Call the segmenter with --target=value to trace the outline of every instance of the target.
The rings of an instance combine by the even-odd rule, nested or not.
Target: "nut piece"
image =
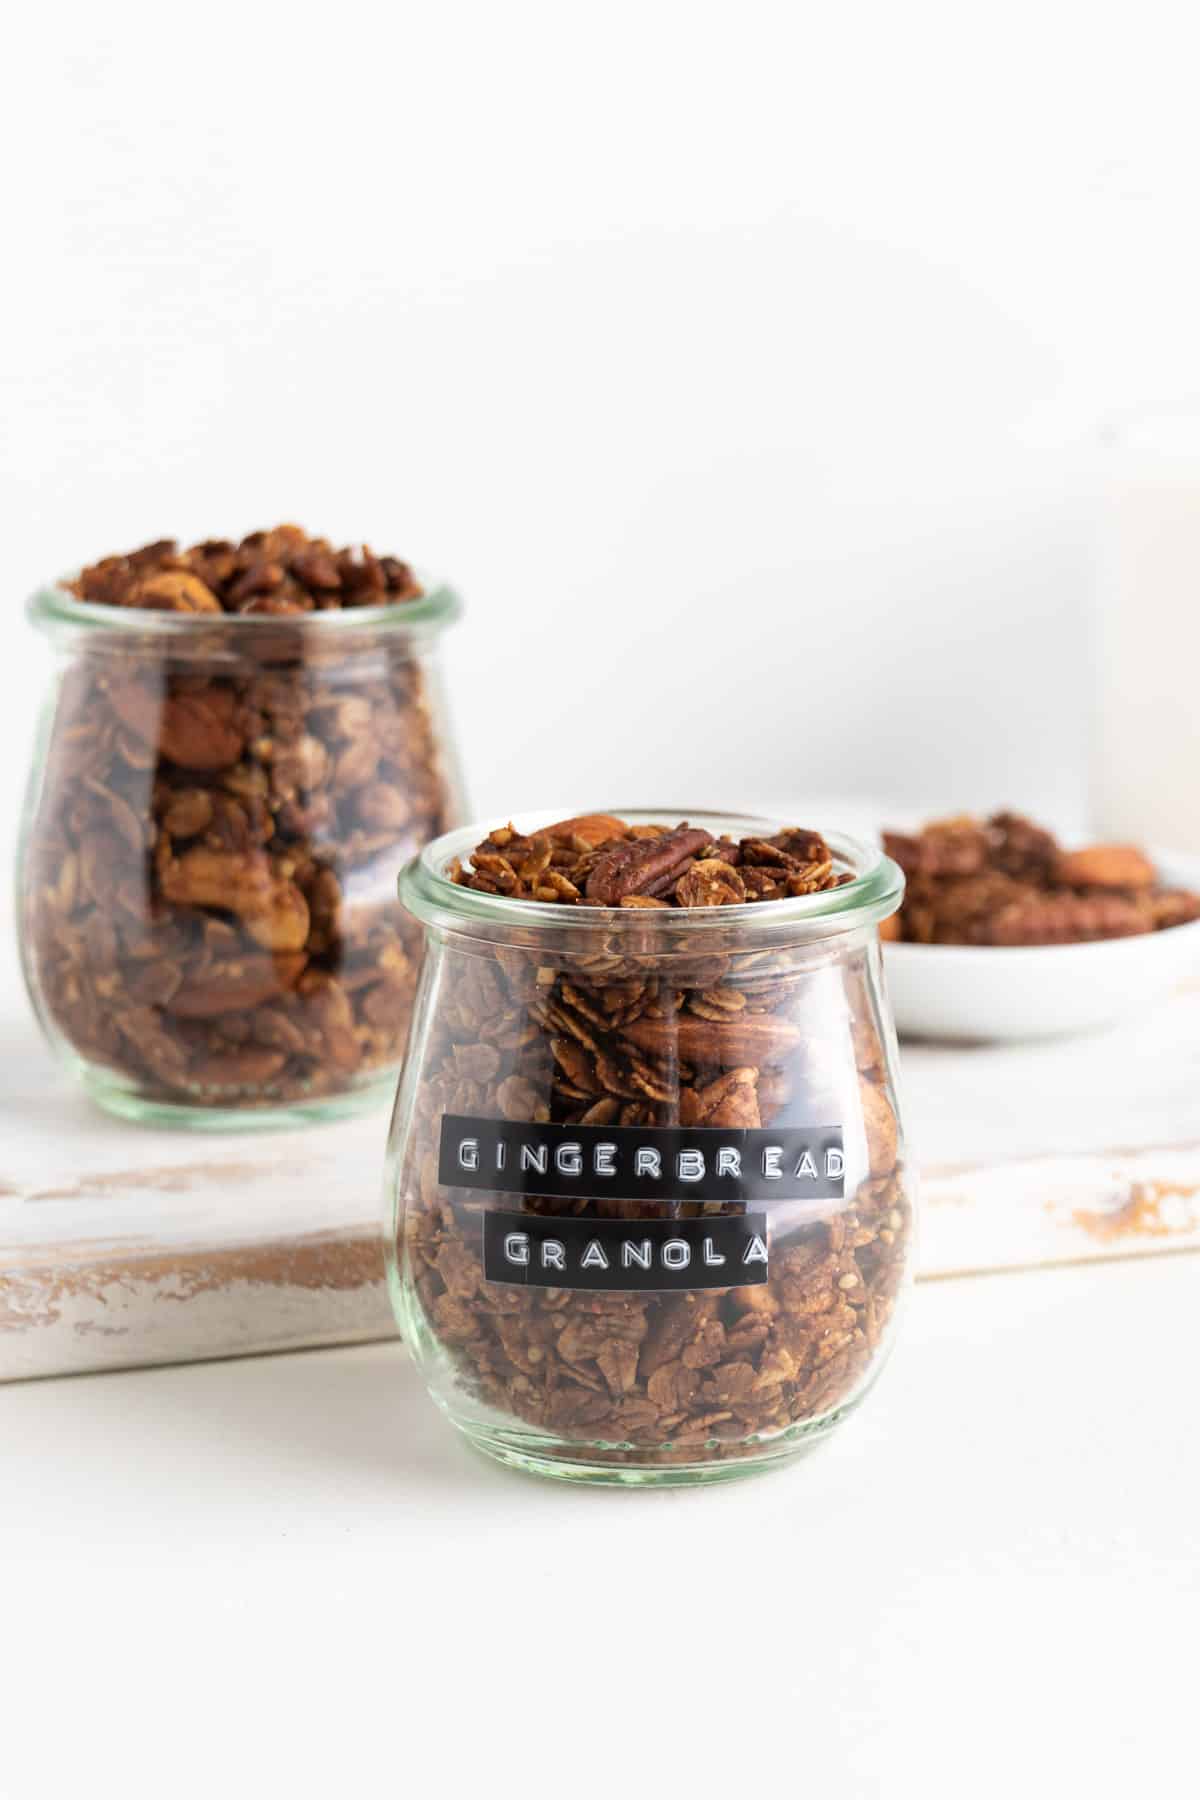
[[[713,842],[710,833],[681,825],[663,835],[621,842],[600,854],[587,879],[586,896],[590,904],[611,906],[619,904],[625,897],[637,894],[653,896],[674,886],[678,878],[691,864],[693,857]]]
[[[309,931],[309,911],[305,899],[292,882],[275,871],[269,858],[260,852],[214,851],[202,846],[187,850],[176,862],[166,862],[161,872],[163,897],[177,905],[222,908],[242,918],[255,942],[275,951],[302,950]]]
[[[1055,879],[1060,885],[1078,887],[1105,887],[1147,889],[1154,887],[1156,876],[1154,866],[1140,849],[1129,845],[1096,845],[1059,855],[1055,868]]]
[[[251,1010],[283,995],[294,988],[304,968],[306,959],[302,954],[294,953],[289,955],[266,956],[262,955],[231,958],[215,964],[200,978],[194,978],[177,987],[166,1003],[169,1012],[184,1018],[208,1018],[232,1012]]]
[[[555,842],[569,842],[574,839],[579,839],[590,846],[596,847],[618,837],[623,837],[629,829],[624,822],[613,815],[592,814],[577,816],[544,828],[543,834]]]
[[[772,1014],[739,1014],[718,1023],[686,1013],[669,1018],[645,1017],[627,1025],[625,1035],[631,1043],[650,1054],[665,1057],[677,1055],[682,1061],[731,1068],[781,1061],[798,1045],[801,1035],[798,1025]]]
[[[220,613],[222,609],[220,602],[207,586],[194,575],[182,570],[170,570],[148,578],[135,584],[130,604],[146,607],[192,612]]]
[[[158,747],[163,756],[183,768],[200,771],[218,770],[237,760],[242,750],[243,736],[234,721],[235,698],[229,689],[214,689],[202,694],[179,694],[166,700],[158,726]]]

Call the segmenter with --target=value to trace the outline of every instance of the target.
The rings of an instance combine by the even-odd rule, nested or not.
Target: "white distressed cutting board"
[[[16,988],[6,983],[0,1022],[5,1147],[0,1162],[0,1380],[351,1341],[387,1335],[393,1327],[382,1275],[380,1175],[388,1114],[294,1133],[216,1137],[147,1130],[107,1119],[90,1106],[45,1051]],[[1185,993],[1119,1032],[1065,1043],[993,1048],[906,1046],[904,1084],[911,1143],[923,1172],[922,1274],[925,1278],[1200,1248],[1200,989]]]

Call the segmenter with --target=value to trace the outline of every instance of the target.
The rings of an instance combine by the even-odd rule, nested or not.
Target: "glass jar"
[[[398,1321],[437,1403],[474,1444],[506,1464],[560,1478],[619,1484],[683,1484],[735,1476],[797,1456],[853,1411],[883,1364],[913,1256],[914,1185],[904,1159],[895,1087],[895,1043],[882,992],[878,924],[899,906],[904,877],[881,851],[826,833],[846,884],[825,892],[751,904],[655,909],[559,905],[511,899],[454,884],[445,871],[485,835],[471,828],[443,836],[404,869],[399,892],[427,938],[408,1054],[393,1119],[387,1180],[389,1281]],[[715,837],[768,836],[778,828],[760,820],[688,815]],[[619,813],[633,827],[665,817],[661,811]]]
[[[356,1111],[393,1090],[408,1026],[421,937],[394,897],[397,866],[461,816],[457,771],[432,659],[435,640],[460,607],[445,586],[398,604],[287,616],[155,612],[91,603],[54,586],[33,596],[29,615],[55,646],[55,672],[28,791],[18,881],[18,916],[24,972],[34,1006],[51,1044],[103,1107],[128,1118],[198,1127],[273,1125]]]

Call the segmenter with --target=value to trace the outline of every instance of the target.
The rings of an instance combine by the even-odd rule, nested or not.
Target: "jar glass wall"
[[[435,638],[459,610],[455,595],[441,587],[403,604],[292,617],[180,615],[95,605],[54,587],[33,597],[29,612],[54,645],[55,670],[28,793],[18,880],[18,920],[26,982],[49,1041],[103,1106],[127,1117],[202,1127],[280,1123],[358,1110],[393,1089],[406,1038],[421,938],[394,896],[396,867],[461,815],[457,770],[434,665]]]
[[[648,910],[518,902],[454,885],[444,871],[483,835],[465,830],[431,845],[401,876],[401,897],[426,929],[426,955],[391,1135],[386,1226],[392,1296],[401,1326],[437,1403],[477,1446],[506,1462],[559,1477],[622,1483],[687,1482],[733,1476],[796,1455],[852,1411],[882,1365],[913,1256],[914,1190],[904,1158],[895,1087],[895,1043],[882,996],[877,924],[899,904],[903,877],[877,850],[829,837],[847,884],[824,893],[751,905]],[[692,823],[729,838],[777,829],[762,821],[691,815]],[[622,812],[633,826],[664,814]]]

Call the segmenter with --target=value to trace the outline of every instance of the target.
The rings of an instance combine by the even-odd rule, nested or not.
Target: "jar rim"
[[[52,638],[82,633],[123,637],[160,637],[184,645],[220,628],[259,634],[320,633],[323,638],[349,637],[364,632],[414,639],[434,635],[460,618],[463,608],[460,594],[446,582],[428,581],[417,571],[423,590],[419,597],[377,605],[288,614],[190,613],[116,606],[78,598],[64,584],[75,577],[74,572],[36,589],[27,601],[27,616],[34,626]]]
[[[421,923],[460,935],[501,941],[513,932],[578,931],[637,934],[644,940],[648,930],[691,940],[696,933],[723,932],[760,939],[817,939],[873,926],[898,910],[906,883],[901,869],[880,847],[840,832],[822,832],[837,861],[853,873],[853,879],[839,887],[786,899],[706,907],[658,909],[588,906],[513,899],[456,884],[443,871],[456,858],[463,860],[496,828],[509,824],[525,835],[565,818],[604,813],[638,824],[683,819],[716,835],[769,836],[789,826],[763,817],[674,806],[624,808],[606,805],[565,814],[560,810],[518,814],[514,818],[456,828],[431,842],[399,872],[398,891],[402,903]]]

